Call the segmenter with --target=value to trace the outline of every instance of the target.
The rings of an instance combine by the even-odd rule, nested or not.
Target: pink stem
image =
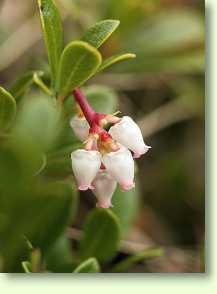
[[[73,94],[77,103],[78,103],[84,115],[90,126],[92,126],[94,122],[95,111],[92,108],[88,102],[86,98],[83,94],[79,88],[75,88],[77,89],[73,90]]]

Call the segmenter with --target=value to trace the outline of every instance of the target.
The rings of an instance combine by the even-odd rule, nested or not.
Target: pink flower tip
[[[114,206],[110,203],[112,202],[107,203],[105,202],[103,203],[97,202],[96,205],[97,208],[100,208],[107,209],[111,207],[112,207]]]
[[[94,190],[94,188],[91,184],[91,186],[85,185],[79,185],[78,188],[78,190],[83,191],[85,191],[89,189]]]
[[[135,183],[134,182],[132,183],[127,183],[121,184],[121,190],[125,192],[130,190],[135,187]]]
[[[148,152],[148,150],[152,148],[153,147],[149,146],[145,145],[143,150],[139,153],[138,151],[138,153],[134,153],[133,158],[136,159],[140,158],[141,156]]]

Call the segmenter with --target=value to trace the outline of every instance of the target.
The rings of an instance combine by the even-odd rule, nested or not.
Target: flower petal
[[[112,199],[113,194],[115,191],[117,184],[117,182],[108,174],[106,170],[100,170],[97,175],[92,184],[93,184],[94,189],[93,192],[96,197],[98,201],[96,205],[97,207],[102,208],[107,208],[112,207],[111,199]]]
[[[102,161],[106,168],[106,169],[111,176],[121,185],[122,189],[127,190],[129,190],[134,187],[134,160],[133,160],[131,152],[129,150],[122,146],[118,151],[108,153],[103,156]]]
[[[109,133],[112,137],[115,140],[121,144],[135,153],[133,158],[138,158],[143,154],[144,154],[149,150],[150,146],[147,146],[144,142],[141,131],[137,124],[128,116],[124,116],[121,120],[110,128]]]
[[[89,128],[90,128],[88,123],[86,119],[85,118],[81,118],[77,116],[74,116],[70,121],[70,125],[73,130],[75,134],[82,142],[86,140],[89,134]]]
[[[97,151],[88,151],[83,149],[79,149],[71,153],[72,167],[73,171],[78,184],[78,189],[81,190],[93,189],[93,187],[91,184],[96,175],[100,168],[101,162],[101,154]]]

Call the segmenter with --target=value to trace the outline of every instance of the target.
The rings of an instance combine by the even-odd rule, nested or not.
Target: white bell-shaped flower
[[[75,134],[82,142],[86,140],[89,134],[89,125],[87,121],[84,117],[74,116],[70,121],[70,125],[73,130]]]
[[[93,188],[93,192],[96,197],[98,201],[96,205],[97,207],[102,208],[107,208],[112,207],[111,199],[112,199],[113,194],[115,191],[117,184],[117,182],[110,176],[106,170],[100,170],[97,175],[92,184],[93,184],[94,190]]]
[[[102,161],[104,165],[105,165],[106,169],[111,176],[119,183],[124,191],[125,191],[129,190],[135,186],[134,181],[134,161],[131,152],[127,149],[125,147],[121,146],[121,148],[117,151],[108,153],[104,155],[103,154]]]
[[[92,182],[96,176],[96,175],[100,168],[101,164],[101,154],[97,151],[88,151],[83,149],[79,149],[71,153],[72,167],[78,185],[78,189],[81,190],[93,189]]]
[[[124,116],[121,120],[110,128],[109,133],[112,137],[115,140],[127,148],[134,152],[134,158],[139,158],[141,155],[146,153],[151,147],[146,145],[144,142],[141,131],[138,125],[128,116]]]

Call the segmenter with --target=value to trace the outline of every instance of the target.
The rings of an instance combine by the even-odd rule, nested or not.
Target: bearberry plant
[[[117,95],[112,89],[102,86],[83,86],[89,79],[117,62],[136,57],[131,53],[116,55],[104,60],[98,49],[111,35],[119,25],[119,20],[104,20],[97,23],[86,32],[79,40],[74,40],[65,46],[61,21],[58,9],[53,0],[38,0],[38,5],[49,64],[49,70],[44,72],[39,70],[26,73],[15,81],[9,89],[0,88],[0,258],[1,270],[5,272],[98,272],[117,254],[120,247],[120,240],[127,231],[131,222],[135,215],[138,204],[138,186],[134,176],[134,160],[147,152],[150,147],[144,143],[140,129],[130,116],[125,115],[121,116],[117,108]],[[67,230],[74,220],[77,224],[78,190],[84,191],[89,189],[96,195],[96,202],[91,200],[93,207],[87,216],[80,236],[75,235],[76,249],[72,250],[68,239]],[[125,269],[116,265],[117,272]],[[158,251],[150,254],[160,254]]]

